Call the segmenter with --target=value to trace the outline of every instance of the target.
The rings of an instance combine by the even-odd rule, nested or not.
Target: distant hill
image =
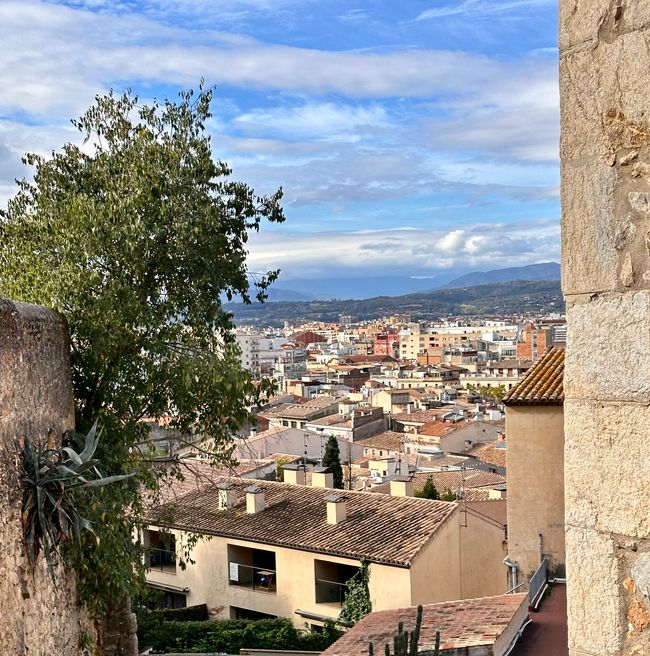
[[[360,320],[371,320],[398,313],[408,314],[417,319],[437,318],[446,316],[517,315],[556,312],[564,312],[564,304],[559,281],[519,281],[506,282],[452,289],[440,289],[399,296],[382,296],[361,300],[343,300],[292,302],[282,301],[262,304],[256,303],[249,305],[232,303],[224,305],[226,309],[233,313],[236,322],[242,324],[281,325],[283,321],[300,322],[316,321],[337,322],[341,314],[350,315]]]
[[[314,301],[316,298],[313,294],[275,287],[273,284],[267,291],[268,295],[268,299],[267,302],[279,302],[283,301],[294,302]]]
[[[436,288],[441,289],[447,289],[458,288],[517,280],[522,281],[541,281],[560,280],[560,264],[555,262],[546,262],[519,267],[515,267],[486,271],[472,272],[456,278]]]

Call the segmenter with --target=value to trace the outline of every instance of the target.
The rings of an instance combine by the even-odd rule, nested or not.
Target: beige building
[[[504,399],[506,406],[506,432],[508,440],[508,502],[509,560],[518,567],[518,582],[527,580],[538,567],[543,557],[548,558],[550,571],[563,576],[565,567],[564,510],[564,440],[563,389],[564,349],[553,348],[538,360],[525,377]]]
[[[158,508],[151,516],[151,527],[143,537],[151,549],[148,585],[164,590],[171,605],[207,603],[214,618],[287,616],[300,626],[338,617],[348,580],[357,572],[363,558],[370,562],[370,592],[374,610],[380,610],[505,592],[507,581],[502,562],[505,536],[501,525],[477,513],[463,512],[459,504],[400,496],[393,496],[278,483],[223,478],[219,485],[211,485]],[[175,564],[190,531],[203,536],[192,551],[192,563],[184,570]],[[395,493],[408,494],[411,483],[395,481]]]

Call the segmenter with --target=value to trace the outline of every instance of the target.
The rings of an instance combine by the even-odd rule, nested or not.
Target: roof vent
[[[236,503],[236,491],[229,482],[217,483],[218,495],[218,509],[223,510],[234,507]]]
[[[329,495],[324,498],[327,503],[327,523],[335,525],[342,523],[346,520],[346,502],[344,497],[336,495]]]
[[[246,512],[249,514],[255,514],[261,512],[265,509],[265,493],[263,489],[254,485],[245,488],[246,498]]]

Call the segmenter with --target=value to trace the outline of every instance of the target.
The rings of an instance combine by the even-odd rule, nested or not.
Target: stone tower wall
[[[13,656],[74,656],[82,654],[85,637],[91,641],[92,629],[77,607],[75,577],[59,566],[56,570],[57,586],[51,582],[42,554],[33,573],[23,550],[20,516],[22,498],[17,455],[17,446],[19,439],[59,441],[63,432],[74,425],[73,402],[69,362],[69,344],[66,324],[58,315],[40,307],[0,300],[0,478],[0,606],[3,612],[0,627],[0,655]]]
[[[567,340],[565,379],[565,461],[566,535],[570,652],[572,656],[616,654],[637,655],[650,654],[650,388],[650,2],[646,0],[560,0],[560,41],[562,196],[562,284],[567,303]]]

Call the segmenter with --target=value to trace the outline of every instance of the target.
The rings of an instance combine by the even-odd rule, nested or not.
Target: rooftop
[[[407,438],[406,434],[393,431],[385,431],[385,432],[360,440],[357,443],[365,448],[375,448],[399,451],[401,442]]]
[[[494,473],[471,469],[473,470],[466,470],[436,471],[430,472],[418,472],[412,475],[412,480],[414,492],[421,491],[429,476],[440,495],[448,490],[455,493],[462,488],[468,490],[479,488],[491,488],[496,485],[500,485],[506,482],[506,477]],[[390,489],[389,483],[385,483],[371,488],[372,492],[388,494]]]
[[[148,519],[150,524],[199,533],[216,535],[254,542],[358,559],[365,557],[374,562],[407,567],[423,546],[456,509],[458,504],[406,497],[400,497],[351,491],[340,492],[347,501],[346,520],[337,525],[328,524],[325,497],[332,493],[332,489],[311,487],[256,480],[256,485],[266,493],[265,509],[259,513],[246,514],[244,488],[250,485],[250,479],[221,477],[213,483],[154,509]],[[219,510],[216,483],[230,482],[238,501],[229,510]]]
[[[564,348],[554,347],[545,353],[528,371],[524,378],[505,395],[503,402],[507,405],[562,405],[564,398],[563,380],[564,364]]]
[[[513,626],[526,618],[527,595],[522,593],[424,605],[419,645],[420,652],[434,647],[436,630],[441,632],[441,652],[491,646],[510,629],[518,630],[519,626]],[[417,608],[412,607],[369,613],[336,642],[323,652],[320,656],[367,656],[369,642],[373,643],[377,654],[383,653],[384,644],[391,644],[399,622],[403,622],[405,630],[411,631],[415,626]],[[504,639],[509,642],[507,634]]]

